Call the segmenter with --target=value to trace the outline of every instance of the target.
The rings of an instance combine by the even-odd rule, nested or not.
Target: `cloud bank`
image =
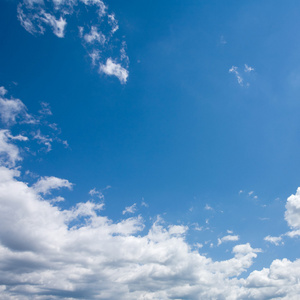
[[[190,227],[181,225],[165,225],[159,216],[147,230],[142,216],[136,214],[136,204],[125,208],[125,212],[131,215],[115,222],[103,214],[104,206],[103,197],[98,197],[97,201],[78,202],[75,206],[62,209],[59,205],[64,199],[60,196],[50,199],[52,189],[66,188],[71,189],[73,185],[68,180],[51,176],[38,178],[36,182],[31,185],[21,180],[20,162],[22,158],[20,149],[14,142],[30,142],[29,138],[19,135],[13,136],[8,129],[2,131],[2,152],[6,154],[1,161],[0,172],[0,288],[2,299],[145,299],[287,299],[297,299],[300,292],[300,260],[275,259],[268,268],[253,271],[247,276],[241,277],[252,265],[254,260],[262,250],[253,247],[248,243],[233,245],[231,259],[215,261],[198,251],[202,246],[201,241],[194,247],[185,240]],[[297,193],[288,198],[285,217],[293,232],[299,231],[300,206],[299,188]],[[221,243],[239,241],[239,236],[229,234],[220,239]],[[101,196],[102,192],[92,189],[89,196]]]

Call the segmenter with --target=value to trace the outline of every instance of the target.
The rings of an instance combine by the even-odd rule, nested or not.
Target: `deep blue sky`
[[[169,222],[183,224],[198,222],[202,226],[208,218],[214,240],[230,229],[241,236],[241,241],[249,241],[256,247],[268,247],[262,239],[267,235],[278,235],[288,230],[283,216],[285,199],[299,187],[300,177],[299,100],[300,84],[299,1],[111,1],[108,5],[119,21],[119,34],[125,38],[130,62],[128,82],[122,85],[117,78],[99,74],[91,65],[84,48],[79,40],[75,21],[71,19],[64,39],[57,38],[49,29],[41,36],[31,35],[21,26],[16,13],[17,1],[1,1],[0,6],[0,82],[16,97],[21,99],[32,113],[38,111],[41,101],[49,103],[54,115],[50,117],[61,129],[63,138],[68,141],[70,148],[66,149],[59,145],[41,159],[27,156],[22,168],[31,170],[42,176],[52,175],[70,180],[75,184],[73,195],[66,193],[66,205],[71,206],[88,198],[88,190],[95,188],[113,187],[105,192],[106,213],[114,219],[121,219],[123,208],[136,202],[146,218],[161,214]],[[291,259],[297,255],[288,248],[268,251],[269,260],[289,253]],[[228,71],[235,65],[249,86],[240,86],[234,74]],[[204,237],[209,239],[208,234],[195,232],[189,238],[193,241]],[[249,73],[243,72],[245,63],[256,70]],[[150,208],[140,208],[142,197]],[[206,204],[210,205],[214,211],[204,210]],[[248,195],[251,190],[258,198],[254,199]],[[263,221],[258,218],[270,218]]]

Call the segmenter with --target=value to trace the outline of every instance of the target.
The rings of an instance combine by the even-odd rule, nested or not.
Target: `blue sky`
[[[296,299],[300,292],[299,279],[300,192],[296,193],[300,183],[299,94],[300,90],[299,43],[298,34],[300,5],[298,1],[162,1],[126,1],[78,0],[3,0],[0,4],[0,115],[1,119],[0,150],[2,180],[0,188],[0,248],[3,253],[0,263],[5,270],[0,273],[0,289],[6,299],[50,299],[46,297],[77,299],[205,299]],[[98,271],[111,260],[107,272]],[[44,261],[52,262],[55,267],[45,266]],[[67,260],[70,250],[75,259]],[[138,259],[130,257],[136,250]],[[121,249],[119,254],[109,249]],[[292,276],[284,272],[289,267]],[[199,269],[203,270],[204,285]],[[86,274],[95,280],[92,284]]]

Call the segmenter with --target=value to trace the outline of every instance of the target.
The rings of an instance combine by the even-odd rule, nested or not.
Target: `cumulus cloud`
[[[108,58],[106,62],[106,64],[102,64],[101,63],[99,71],[111,76],[112,75],[116,76],[120,81],[123,84],[127,82],[128,75],[128,71],[119,64],[115,63],[111,58]]]
[[[286,206],[285,219],[290,227],[293,228],[300,228],[300,188],[298,188],[296,193],[295,195],[291,195],[287,200]]]
[[[225,242],[233,241],[237,241],[239,240],[239,236],[237,235],[227,235],[223,237],[218,239],[218,246]]]
[[[58,38],[63,38],[67,32],[68,20],[72,15],[76,17],[77,26],[82,44],[91,58],[93,66],[98,65],[101,71],[109,75],[118,77],[122,83],[126,83],[128,75],[128,66],[129,60],[126,54],[126,43],[122,36],[115,36],[119,28],[117,20],[114,13],[110,12],[102,0],[23,0],[18,6],[18,19],[25,30],[34,35],[43,35],[49,27]],[[87,25],[81,17],[87,13],[90,21]],[[119,54],[115,53],[114,49],[118,49]],[[99,25],[101,22],[101,32]],[[75,30],[69,30],[70,33]],[[110,59],[114,56],[114,60]]]
[[[116,223],[104,216],[100,216],[104,204],[96,204],[91,202],[79,203],[74,207],[67,210],[61,210],[50,202],[43,201],[35,189],[16,179],[19,173],[1,166],[0,171],[0,252],[0,277],[4,294],[8,297],[27,299],[38,297],[42,299],[62,297],[86,299],[179,299],[186,298],[190,299],[228,297],[233,298],[235,294],[244,295],[238,279],[231,279],[232,276],[237,276],[250,267],[259,249],[254,249],[248,244],[234,246],[232,259],[215,262],[193,250],[186,242],[184,237],[187,227],[177,226],[163,227],[158,219],[145,235],[137,235],[144,227],[142,217],[128,218]]]

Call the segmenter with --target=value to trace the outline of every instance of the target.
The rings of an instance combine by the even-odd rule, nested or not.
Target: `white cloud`
[[[52,110],[51,112],[50,104],[45,102],[41,102],[41,109],[39,111],[40,114],[45,115],[52,115]],[[51,126],[58,126],[55,124],[50,124],[52,125],[48,125]]]
[[[243,79],[240,74],[239,75],[238,68],[236,66],[232,66],[230,70],[229,68],[229,73],[231,73],[235,74],[236,77],[239,85],[242,86],[243,86]]]
[[[7,92],[7,90],[2,86],[0,86],[0,96],[4,96]]]
[[[44,177],[43,177],[36,182],[33,186],[33,188],[37,193],[41,193],[45,195],[47,194],[51,194],[51,190],[55,189],[59,189],[63,187],[70,189],[72,189],[73,184],[69,182],[69,181],[65,179],[61,179],[53,176],[47,177],[48,176]]]
[[[206,204],[204,209],[207,210],[213,210],[213,208],[207,204]]]
[[[101,58],[100,71],[110,75],[117,76],[122,83],[126,83],[128,75],[128,70],[129,59],[126,53],[126,43],[123,37],[115,34],[119,28],[117,20],[114,13],[108,13],[107,8],[103,1],[99,0],[48,0],[44,1],[32,0],[23,0],[18,6],[18,19],[25,30],[32,34],[39,34],[43,35],[46,31],[47,27],[50,27],[52,31],[57,37],[61,38],[65,37],[68,18],[73,15],[76,17],[82,16],[82,12],[89,12],[90,23],[82,23],[79,17],[76,19],[80,37],[83,45],[91,59],[94,66]],[[114,49],[119,49],[120,53],[118,60],[127,67],[125,68],[111,60],[110,56],[115,52]],[[99,30],[99,17],[101,17],[101,25],[102,31]],[[69,25],[74,23],[74,18]],[[105,34],[101,32],[105,29]]]
[[[133,204],[133,205],[126,207],[125,208],[122,213],[123,215],[127,213],[135,213],[137,208],[136,207],[136,203]]]
[[[244,71],[247,72],[251,72],[255,70],[255,69],[251,67],[246,64],[245,63],[245,67]]]
[[[64,37],[64,32],[66,24],[67,24],[65,19],[62,17],[61,17],[58,19],[57,19],[52,15],[49,13],[47,13],[43,12],[43,17],[40,18],[44,21],[44,22],[49,24],[52,28],[53,32],[57,37],[62,38]]]
[[[117,77],[120,81],[122,84],[126,83],[128,76],[128,71],[119,64],[113,62],[111,58],[108,58],[105,65],[101,64],[100,65],[100,72],[102,72],[108,75],[112,75]]]
[[[95,189],[97,188],[93,188],[93,189],[89,191],[89,196],[90,194],[93,198],[95,196],[99,198],[100,199],[104,199],[104,196],[102,192],[97,190]]]
[[[218,242],[218,246],[225,242],[233,241],[237,241],[239,240],[239,236],[237,235],[227,235],[225,236],[220,239],[219,237]]]
[[[4,98],[4,96],[7,92],[4,87],[1,87],[0,94],[0,114],[2,122],[8,125],[15,123],[18,115],[26,113],[26,107],[22,101],[18,99],[11,98],[11,99]]]
[[[95,43],[93,42],[97,41],[101,44],[104,44],[106,40],[106,39],[104,35],[100,30],[99,32],[96,26],[92,26],[90,32],[91,33],[86,34],[83,36],[84,40],[88,43]]]
[[[282,299],[297,299],[300,292],[298,281],[300,277],[300,259],[293,262],[286,259],[272,261],[270,268],[265,268],[260,271],[254,271],[244,278],[238,277],[250,267],[261,250],[252,248],[250,244],[236,245],[232,251],[232,258],[221,261],[215,261],[200,254],[185,241],[186,226],[173,225],[166,228],[161,225],[161,221],[157,220],[145,234],[140,233],[144,228],[142,217],[130,218],[115,222],[100,214],[104,204],[96,204],[91,202],[79,203],[74,207],[66,210],[59,209],[56,204],[43,200],[36,190],[16,178],[20,172],[0,166],[0,268],[1,294],[3,299],[52,299],[56,298],[83,299],[192,299],[272,299],[278,297]],[[199,243],[194,246],[201,249],[203,244]]]
[[[283,244],[282,239],[282,237],[281,236],[275,237],[269,235],[265,237],[264,240],[269,242],[272,243],[277,246],[281,244]]]
[[[237,66],[233,66],[229,69],[229,73],[230,73],[234,74],[236,78],[239,85],[241,86],[248,87],[250,86],[249,82],[244,83],[244,76],[248,76],[247,73],[254,71],[254,68],[251,67],[246,64],[244,66],[244,72],[242,77],[241,73],[238,71],[238,67]]]
[[[291,195],[287,200],[286,206],[285,219],[290,227],[293,228],[300,228],[300,188],[298,188],[296,193],[295,195]]]
[[[41,134],[41,132],[39,128],[36,133],[35,132],[33,138],[39,141],[37,142],[43,144],[48,148],[46,148],[46,152],[48,152],[52,150],[52,146],[51,144],[53,141],[53,139],[45,135]]]
[[[0,130],[0,160],[1,164],[13,167],[16,163],[17,161],[21,161],[22,159],[20,155],[19,150],[17,146],[11,143],[11,140],[27,141],[27,137],[21,136],[23,135],[13,136],[11,135],[9,130],[5,130],[4,129]]]

